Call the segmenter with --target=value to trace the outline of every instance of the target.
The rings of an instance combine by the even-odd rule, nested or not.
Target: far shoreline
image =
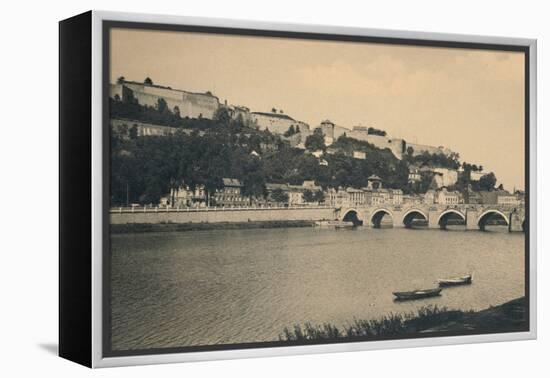
[[[139,233],[152,232],[181,232],[196,231],[219,230],[259,229],[272,228],[289,228],[312,227],[315,225],[315,221],[303,220],[281,220],[279,221],[258,221],[240,222],[192,223],[138,223],[116,224],[110,224],[110,234],[116,234]]]

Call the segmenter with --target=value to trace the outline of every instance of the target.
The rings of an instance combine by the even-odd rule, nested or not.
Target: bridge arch
[[[414,209],[409,209],[403,216],[402,223],[406,226],[404,227],[410,228],[412,227],[412,223],[414,220],[419,218],[418,216],[427,222],[428,220],[428,215],[423,211],[419,209],[413,208]]]
[[[490,219],[496,215],[497,215],[505,221],[507,226],[511,225],[510,224],[509,217],[498,209],[490,209],[486,210],[478,217],[477,224],[481,231],[485,230],[487,223]]]
[[[448,220],[453,216],[455,215],[459,217],[466,226],[466,215],[460,211],[455,209],[447,209],[440,214],[438,218],[437,223],[440,227],[441,229],[445,229],[447,225]]]
[[[378,208],[371,213],[370,222],[371,225],[375,228],[380,228],[381,226],[382,219],[385,215],[389,215],[392,219],[392,223],[394,219],[393,213],[389,210],[385,208]]]
[[[343,213],[342,221],[351,221],[356,226],[363,225],[363,220],[360,211],[354,208],[349,208],[351,209],[346,209]]]

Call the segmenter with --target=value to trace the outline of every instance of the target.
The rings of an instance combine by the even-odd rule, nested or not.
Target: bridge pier
[[[509,223],[508,230],[511,232],[522,232],[523,230],[523,220],[520,215],[516,212],[513,212],[509,214]]]
[[[440,213],[436,210],[430,210],[428,214],[428,228],[431,229],[440,229],[440,226],[438,222],[439,214]]]
[[[479,230],[479,226],[477,221],[478,219],[478,212],[475,210],[468,209],[466,212],[466,230]]]

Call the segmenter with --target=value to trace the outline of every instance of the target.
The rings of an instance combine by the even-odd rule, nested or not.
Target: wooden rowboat
[[[441,279],[437,280],[440,287],[451,286],[462,285],[471,284],[472,282],[472,275],[470,274],[465,276],[446,279]]]
[[[417,290],[405,292],[393,292],[393,294],[396,298],[396,300],[410,300],[438,296],[442,290],[441,288],[436,288],[432,289]]]

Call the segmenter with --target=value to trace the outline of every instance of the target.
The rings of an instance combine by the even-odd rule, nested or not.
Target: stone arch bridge
[[[379,228],[384,217],[389,218],[394,227],[412,227],[414,221],[423,221],[427,223],[428,228],[437,229],[445,229],[449,221],[463,223],[467,230],[484,230],[486,225],[496,222],[507,225],[509,231],[526,231],[527,224],[524,206],[463,204],[457,205],[430,205],[420,204],[418,205],[410,205],[348,206],[335,209],[335,218],[342,220],[347,220],[370,227]]]

